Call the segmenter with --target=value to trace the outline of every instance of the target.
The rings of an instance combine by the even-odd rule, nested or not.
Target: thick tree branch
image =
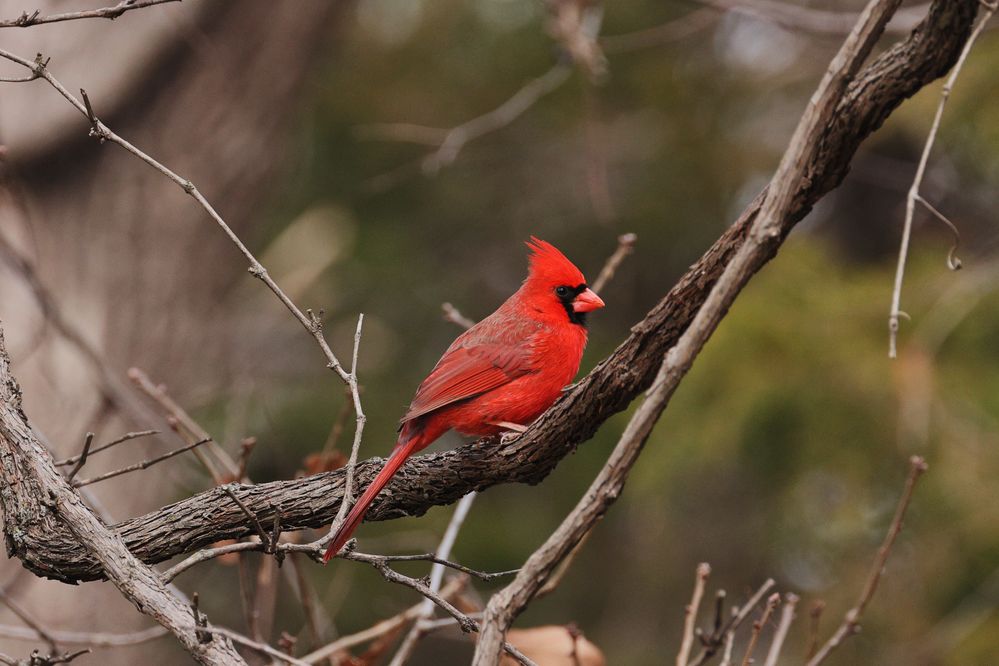
[[[7,553],[27,561],[39,542],[32,536],[39,531],[56,530],[63,532],[68,540],[92,558],[103,573],[137,608],[171,631],[199,663],[225,665],[245,663],[227,639],[220,638],[207,642],[200,641],[189,609],[183,601],[169,591],[156,573],[133,555],[118,534],[106,527],[83,502],[65,478],[56,470],[52,457],[36,438],[22,409],[20,388],[10,371],[10,364],[0,327],[0,478],[0,504],[3,508]],[[45,552],[34,554],[45,558]]]
[[[487,438],[450,451],[419,456],[409,461],[372,506],[367,518],[378,520],[421,514],[433,506],[453,503],[469,492],[508,482],[538,483],[580,443],[589,439],[606,419],[618,412],[652,384],[664,355],[690,324],[716,280],[742,244],[763,200],[762,193],[641,322],[635,325],[628,339],[554,406],[520,438],[502,443]],[[891,112],[922,87],[948,72],[968,38],[979,0],[939,0],[932,4],[927,17],[906,39],[887,50],[853,78],[828,125],[822,128],[813,154],[804,167],[805,177],[794,184],[786,217],[781,220],[775,236],[763,244],[760,265],[774,256],[781,241],[823,195],[840,183],[859,144],[882,124]],[[219,540],[250,535],[253,529],[243,512],[217,488],[115,526],[129,548],[144,562],[156,562],[206,546]],[[285,530],[325,526],[335,517],[343,491],[343,470],[306,478],[238,488],[238,495],[263,522],[273,518],[273,506],[281,506],[281,524]],[[68,581],[101,578],[100,566],[60,523],[41,530],[29,516],[7,516],[6,530],[18,529],[30,545],[21,556],[26,566],[37,574]],[[358,463],[355,483],[367,485],[384,461],[376,458]]]

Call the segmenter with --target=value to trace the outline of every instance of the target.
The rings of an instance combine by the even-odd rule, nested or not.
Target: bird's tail
[[[344,522],[339,528],[324,554],[323,558],[324,564],[337,554],[344,544],[348,541],[355,530],[362,521],[368,508],[378,494],[415,450],[418,450],[421,438],[417,436],[410,439],[404,444],[398,444],[382,469],[353,506],[349,512]]]

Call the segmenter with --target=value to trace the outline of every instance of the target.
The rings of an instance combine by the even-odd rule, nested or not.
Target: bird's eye
[[[561,299],[565,299],[570,295],[571,291],[567,286],[558,286],[555,290],[556,295]]]

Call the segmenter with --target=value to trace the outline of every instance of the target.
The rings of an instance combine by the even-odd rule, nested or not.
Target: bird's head
[[[585,278],[579,269],[555,247],[549,243],[532,236],[527,244],[530,251],[529,258],[529,271],[524,287],[530,296],[531,305],[547,312],[565,312],[570,322],[585,326],[586,313],[604,306],[602,299],[588,287]]]

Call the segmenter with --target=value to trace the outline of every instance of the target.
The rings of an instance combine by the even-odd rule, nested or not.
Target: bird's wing
[[[504,385],[534,370],[530,344],[513,344],[509,341],[492,340],[479,342],[459,339],[445,354],[419,388],[406,414],[402,419],[403,423],[447,405],[479,395]]]

